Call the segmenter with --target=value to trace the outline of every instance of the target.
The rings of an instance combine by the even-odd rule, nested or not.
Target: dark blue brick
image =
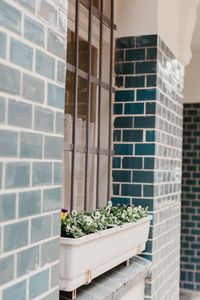
[[[133,117],[117,117],[116,119],[115,117],[114,126],[116,128],[133,128]]]
[[[126,103],[125,106],[125,114],[143,114],[144,112],[144,104],[142,103]]]
[[[134,48],[135,46],[135,37],[122,37],[124,38],[120,38],[116,39],[116,48],[119,49],[130,48]]]
[[[136,47],[146,47],[157,46],[157,35],[142,35],[144,36],[140,36],[136,37]]]
[[[120,205],[130,205],[130,198],[126,198],[122,197],[124,198],[118,197],[112,197],[112,200],[111,198],[113,205],[113,206]]]
[[[141,169],[142,167],[142,158],[132,157],[124,157],[122,161],[122,165],[123,169]]]
[[[121,166],[121,158],[119,157],[114,157],[112,161],[112,164],[113,168],[120,168]]]
[[[156,103],[154,102],[149,102],[151,103],[146,103],[146,114],[155,114],[156,112]]]
[[[157,57],[157,48],[151,48],[147,49],[147,59],[156,59]]]
[[[115,115],[119,115],[122,114],[123,109],[123,105],[120,103],[115,103],[113,106],[113,112]]]
[[[151,116],[147,116],[149,117],[135,117],[134,120],[134,127],[137,128],[155,128],[155,117]]]
[[[200,273],[196,273],[195,276],[195,282],[200,283]]]
[[[125,86],[126,88],[131,87],[135,88],[138,87],[144,87],[145,83],[145,76],[127,76],[125,79]]]
[[[157,79],[156,75],[148,75],[147,78],[147,87],[156,87],[157,83]]]
[[[115,54],[115,58],[116,62],[120,62],[124,61],[124,51],[122,50],[116,50]]]
[[[121,64],[116,64],[115,67],[115,72],[117,75],[126,74],[134,74],[134,64],[132,63],[119,63]]]
[[[144,60],[145,58],[145,49],[134,49],[130,50],[127,50],[126,53],[126,61],[131,61]]]
[[[114,147],[115,154],[122,155],[132,155],[133,153],[133,145],[131,144],[115,144]]]
[[[142,142],[143,140],[143,130],[123,130],[123,141],[126,142],[132,141],[133,142]]]
[[[140,62],[136,63],[136,74],[141,74],[156,73],[156,61],[151,61],[149,62]]]
[[[154,181],[154,172],[150,171],[133,171],[133,182],[146,183],[153,183]]]
[[[113,140],[114,142],[119,141],[121,141],[121,137],[122,135],[121,130],[114,130],[113,133]]]
[[[155,142],[155,131],[146,131],[146,141],[149,142]]]
[[[124,81],[123,76],[116,76],[115,79],[115,86],[120,87],[122,87],[124,83]]]
[[[137,90],[137,95],[136,99],[137,101],[152,100],[156,100],[156,89],[140,89],[142,90]]]
[[[183,289],[194,290],[194,284],[184,283],[183,284],[183,288],[182,286]]]
[[[135,91],[133,90],[124,90],[120,91],[116,91],[115,96],[115,101],[121,102],[122,100],[122,102],[125,101],[134,101],[135,97]]]
[[[113,176],[113,182],[131,182],[131,171],[114,171],[112,172]]]
[[[127,196],[140,197],[141,195],[141,185],[133,184],[122,184],[122,193],[121,191],[122,196]]]
[[[154,160],[155,162],[154,158],[144,158],[144,169],[154,169]]]
[[[144,185],[143,194],[144,197],[153,197],[154,195],[154,186],[152,185]]]
[[[135,154],[138,155],[154,155],[155,153],[155,144],[136,144],[135,147]]]

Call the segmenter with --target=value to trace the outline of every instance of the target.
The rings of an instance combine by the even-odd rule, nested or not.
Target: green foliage
[[[113,206],[110,201],[107,206],[102,208],[98,208],[97,210],[93,211],[79,212],[74,209],[70,215],[65,209],[61,213],[61,236],[64,237],[77,238],[100,231],[104,230],[127,223],[135,222],[143,218],[148,216],[148,208],[143,208],[139,205],[138,207],[121,205],[119,206]]]

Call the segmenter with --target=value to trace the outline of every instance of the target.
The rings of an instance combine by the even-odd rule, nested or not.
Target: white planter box
[[[60,268],[60,289],[64,291],[72,291],[84,284],[88,284],[92,279],[134,256],[141,253],[145,249],[145,245],[148,238],[151,216],[142,219],[135,223],[131,223],[116,227],[75,239],[71,238],[61,238],[60,251],[60,257],[61,261]]]

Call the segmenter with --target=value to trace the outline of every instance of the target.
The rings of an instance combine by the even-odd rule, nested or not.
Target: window
[[[70,0],[68,3],[68,24],[67,47],[67,64],[66,87],[65,112],[64,139],[65,144],[64,149],[64,203],[65,207],[71,210],[95,209],[97,207],[105,205],[110,197],[111,191],[111,166],[112,144],[112,96],[114,91],[112,87],[113,79],[113,32],[114,28],[113,19],[113,0]]]

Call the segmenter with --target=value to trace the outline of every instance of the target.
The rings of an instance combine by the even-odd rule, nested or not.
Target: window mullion
[[[112,154],[112,118],[113,112],[112,108],[113,104],[112,101],[113,97],[112,83],[113,85],[113,53],[114,33],[114,25],[113,27],[114,21],[114,0],[111,0],[111,23],[110,42],[110,74],[109,83],[110,87],[109,92],[109,136],[108,147],[109,151],[108,164],[108,182],[107,197],[108,201],[110,200],[111,192],[111,172]]]
[[[71,186],[71,200],[70,207],[72,211],[76,206],[75,199],[74,194],[75,196],[75,178],[76,158],[76,139],[77,131],[76,127],[77,119],[77,113],[78,93],[78,76],[79,56],[79,8],[80,4],[79,1],[81,0],[76,0],[76,8],[75,27],[75,73],[74,92],[74,101],[73,120],[73,129],[72,142],[73,146],[72,155],[72,167]]]
[[[103,0],[101,0],[101,5],[100,28],[100,36],[99,55],[99,78],[100,84],[99,82],[98,99],[98,139],[97,146],[98,150],[97,157],[97,177],[96,196],[96,207],[99,207],[99,197],[100,192],[99,188],[100,174],[100,162],[101,154],[100,156],[101,142],[101,105],[102,85],[102,71],[103,45]]]
[[[90,3],[89,11],[88,30],[88,84],[87,88],[88,90],[87,107],[87,111],[86,130],[86,150],[85,165],[85,169],[84,198],[84,209],[87,210],[88,206],[88,187],[89,167],[89,147],[90,127],[90,121],[91,101],[91,61],[92,41],[92,14],[93,0],[91,0]]]

